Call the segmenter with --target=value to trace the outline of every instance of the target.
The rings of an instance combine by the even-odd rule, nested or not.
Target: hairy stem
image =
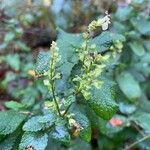
[[[52,88],[51,86],[53,99],[54,100],[56,108],[58,112],[59,116],[61,116],[61,115],[58,103],[56,97],[55,92],[54,83],[51,84]]]
[[[51,86],[52,94],[55,105],[56,108],[58,112],[59,116],[61,116],[60,110],[59,107],[56,96],[55,91],[54,83],[53,78],[55,69],[54,71],[53,66],[53,61],[54,63],[53,57],[55,56],[52,56],[52,59],[50,68],[51,68],[50,72]]]
[[[72,104],[70,104],[66,109],[62,116],[63,117],[66,115],[69,110],[69,108],[70,108]]]

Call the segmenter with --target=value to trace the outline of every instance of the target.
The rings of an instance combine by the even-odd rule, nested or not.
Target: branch
[[[146,135],[148,136],[145,136],[139,140],[128,146],[125,150],[129,150],[135,146],[136,145],[144,141],[145,140],[149,139],[150,137],[150,135]]]
[[[52,88],[51,86],[52,90],[53,100],[54,100],[56,108],[60,117],[61,117],[61,113],[59,107],[56,97],[55,92],[54,83],[51,84]]]

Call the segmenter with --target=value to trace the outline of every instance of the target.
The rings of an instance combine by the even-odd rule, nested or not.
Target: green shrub
[[[39,109],[38,113],[32,112],[27,112],[27,108],[22,104],[12,101],[6,103],[8,107],[15,111],[10,111],[2,112],[1,116],[7,119],[1,122],[1,132],[0,132],[2,144],[1,145],[1,149],[5,149],[5,146],[9,146],[7,149],[13,149],[12,147],[20,147],[17,149],[26,149],[31,147],[37,150],[44,150],[48,144],[48,140],[54,140],[54,142],[58,142],[66,147],[71,146],[73,139],[77,139],[79,138],[89,143],[91,140],[93,129],[98,126],[97,121],[106,122],[103,120],[109,120],[114,115],[118,108],[118,106],[115,100],[115,82],[113,82],[113,77],[106,72],[111,66],[110,61],[113,61],[119,54],[122,48],[122,44],[121,42],[125,40],[123,36],[106,31],[95,37],[91,36],[97,28],[107,29],[110,22],[109,16],[107,14],[104,18],[91,22],[86,31],[82,34],[73,34],[67,33],[59,29],[57,41],[52,43],[50,51],[46,52],[40,52],[37,61],[37,70],[38,76],[43,76],[44,83],[47,87],[49,96]],[[7,144],[8,140],[12,139],[13,135],[15,139],[21,139],[20,144],[14,140],[8,145]],[[23,116],[22,120],[18,120]],[[12,119],[12,114],[15,121]]]

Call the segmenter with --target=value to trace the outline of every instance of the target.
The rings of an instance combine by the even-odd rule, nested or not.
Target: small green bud
[[[45,86],[49,86],[50,84],[49,80],[45,79],[47,80],[44,80],[43,82]]]

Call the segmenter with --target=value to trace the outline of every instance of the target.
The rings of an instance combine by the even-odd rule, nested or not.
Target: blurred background
[[[20,0],[0,0],[0,111],[13,107],[12,105],[7,105],[7,101],[11,101],[11,100],[23,103],[29,109],[33,109],[36,111],[40,106],[41,101],[45,99],[47,95],[47,91],[40,78],[37,78],[35,74],[36,59],[39,51],[45,51],[49,50],[51,42],[57,38],[57,26],[64,30],[71,33],[78,33],[84,31],[89,23],[93,20],[104,16],[107,10],[111,16],[111,25],[109,30],[124,35],[126,39],[120,62],[124,68],[129,68],[137,81],[140,82],[140,85],[143,90],[143,96],[138,104],[135,102],[130,102],[124,97],[120,98],[119,105],[119,111],[127,117],[140,107],[143,112],[150,113],[150,91],[150,86],[149,82],[150,76],[150,0]],[[106,135],[102,135],[103,138],[100,145],[100,149],[109,150],[118,150],[120,145],[128,143],[128,134],[130,134],[131,139],[138,135],[138,130],[130,128],[124,130],[124,125],[118,128],[116,126],[113,131],[111,129],[108,138]],[[150,150],[150,142],[148,141],[141,144],[139,149]],[[148,125],[141,127],[150,132]],[[149,126],[150,124],[150,116],[143,115],[147,117],[145,120],[149,120]],[[123,133],[123,135],[118,138],[116,133]]]

